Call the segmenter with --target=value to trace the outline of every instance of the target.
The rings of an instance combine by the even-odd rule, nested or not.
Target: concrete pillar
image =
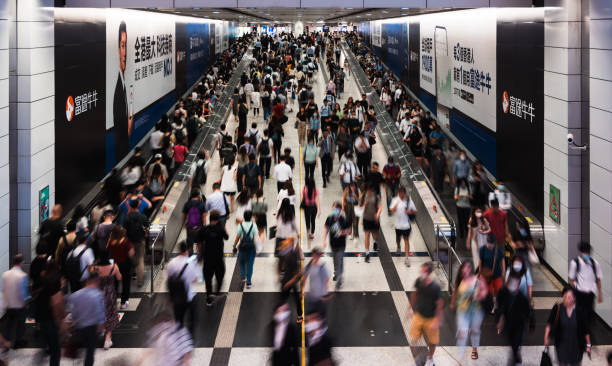
[[[54,13],[52,0],[8,0],[10,23],[10,90],[9,94],[10,110],[10,184],[11,191],[10,210],[11,227],[10,242],[10,254],[23,253],[29,263],[37,241],[37,233],[39,225],[39,191],[49,185],[50,207],[54,204],[55,193],[54,120],[55,109],[54,98],[55,83],[54,72]]]
[[[0,272],[3,272],[9,268],[9,227],[9,167],[9,37],[8,4],[5,2],[0,2]]]
[[[589,188],[590,212],[588,229],[593,250],[592,256],[600,263],[603,274],[602,287],[604,295],[604,300],[602,304],[597,304],[596,311],[608,324],[612,324],[612,158],[612,98],[612,42],[612,5],[609,0],[589,0],[589,82],[590,98],[589,105],[590,125],[588,142],[590,151],[589,166],[590,183]]]
[[[544,77],[545,110],[544,131],[544,226],[546,241],[545,259],[560,276],[567,278],[569,261],[575,256],[577,243],[581,240],[583,231],[581,219],[583,203],[582,196],[583,182],[581,152],[568,148],[567,133],[573,133],[578,144],[582,142],[582,131],[584,122],[581,115],[583,94],[581,90],[581,29],[582,25],[580,1],[570,0],[546,0],[545,18]],[[560,190],[560,210],[561,222],[557,223],[549,217],[549,204],[550,184]]]

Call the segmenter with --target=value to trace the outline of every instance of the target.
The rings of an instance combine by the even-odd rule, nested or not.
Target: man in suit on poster
[[[113,101],[113,118],[115,134],[115,155],[116,161],[120,161],[129,151],[130,145],[130,138],[133,128],[134,115],[129,116],[125,74],[127,59],[127,37],[126,24],[123,20],[119,26],[118,39],[119,73],[117,83],[115,89]]]

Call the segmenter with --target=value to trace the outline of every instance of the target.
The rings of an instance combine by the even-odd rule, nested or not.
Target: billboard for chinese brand
[[[162,114],[167,112],[172,106],[204,73],[215,56],[214,32],[210,26],[212,21],[202,21],[198,19],[151,13],[147,13],[145,18],[140,11],[116,9],[92,9],[56,8],[55,13],[55,76],[56,200],[70,207],[98,182],[151,130]]]

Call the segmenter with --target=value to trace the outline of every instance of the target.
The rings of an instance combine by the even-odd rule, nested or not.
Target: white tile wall
[[[17,28],[17,48],[27,48],[50,47],[54,47],[54,26],[53,22],[43,21],[34,21],[30,22],[26,21],[19,21]]]
[[[604,140],[591,134],[590,143],[590,152],[591,162],[600,166],[607,170],[612,171],[612,142],[608,140]]]
[[[21,156],[31,156],[53,145],[55,141],[55,128],[54,121],[51,121],[30,130],[17,130],[18,142],[18,154]]]
[[[591,135],[597,136],[608,140],[608,141],[612,141],[612,112],[606,111],[596,108],[591,107],[589,113],[590,111],[590,131]]]
[[[31,129],[53,120],[54,118],[55,104],[54,106],[55,100],[54,96],[50,96],[30,103],[21,103],[17,104],[18,116],[18,129]]]
[[[590,49],[612,49],[612,37],[608,36],[612,33],[612,19],[603,19],[593,20],[593,18],[590,22]]]
[[[609,66],[612,65],[612,50],[592,49],[590,51],[590,59],[589,70],[591,78],[602,79],[612,81],[612,67]]]
[[[608,111],[612,111],[612,82],[610,81],[591,78],[590,81],[590,105],[597,108]],[[606,60],[594,60],[591,62],[603,62]]]
[[[54,69],[54,47],[44,47],[42,48],[32,48],[18,49],[18,58],[19,62],[17,71],[19,75],[33,75],[53,71]]]
[[[54,168],[55,160],[55,150],[53,146],[43,150],[32,156],[19,156],[17,162],[18,176],[17,174],[18,183],[28,183],[37,179]]]
[[[590,197],[590,217],[591,221],[595,223],[608,232],[612,234],[612,206],[609,201],[607,201],[601,197],[591,192]]]
[[[5,165],[0,167],[0,196],[4,195],[9,193],[9,165]]]
[[[545,46],[553,47],[580,48],[580,28],[581,22],[550,22],[545,24]]]
[[[10,240],[9,235],[10,210],[9,161],[9,86],[9,26],[8,15],[6,9],[8,4],[6,2],[0,2],[0,271],[3,272],[9,268],[9,262],[8,257]]]
[[[53,21],[53,13],[54,0],[17,0],[17,13],[20,21],[35,22]]]
[[[580,1],[574,0],[545,0],[545,21],[548,22],[571,21],[580,21]]]
[[[612,2],[605,0],[591,0],[589,6],[590,6],[589,13],[590,19],[612,19]]]
[[[592,221],[590,223],[590,240],[592,247],[592,251],[599,254],[604,260],[608,264],[612,265],[612,245],[609,244],[612,243],[612,234],[608,232]]]
[[[576,101],[580,100],[580,75],[569,75],[546,71],[544,73],[544,94],[550,96],[567,101]]]
[[[18,88],[18,101],[27,103],[49,97],[49,96],[54,95],[55,80],[54,79],[55,75],[54,71],[33,75],[21,75],[17,76]]]
[[[563,74],[580,74],[580,48],[544,47],[545,70]]]
[[[612,203],[612,184],[609,183],[612,182],[612,171],[603,168],[595,163],[591,162],[589,169],[590,173],[590,191],[602,198]],[[612,248],[612,245],[609,246]]]

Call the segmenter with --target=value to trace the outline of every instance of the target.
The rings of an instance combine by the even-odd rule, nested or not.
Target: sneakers
[[[401,248],[398,246],[396,249],[396,253],[397,255],[401,255]]]
[[[129,304],[129,301],[127,301],[123,303],[120,306],[120,310],[124,310],[128,308]]]
[[[112,340],[109,339],[104,342],[104,350],[107,350],[112,347],[113,343]]]
[[[375,241],[373,244],[373,249],[374,251],[378,251],[379,247],[378,243]]]
[[[247,284],[246,287],[247,289],[251,289],[253,286],[253,284]]]
[[[366,253],[365,260],[366,263],[370,263],[370,253]]]
[[[212,296],[208,296],[206,300],[206,305],[207,307],[211,307],[213,304],[215,297],[211,295]]]
[[[425,366],[435,366],[433,359],[434,358],[427,358],[427,360],[425,364]]]
[[[410,263],[408,258],[405,258],[404,263],[406,266],[406,267],[410,267]]]

